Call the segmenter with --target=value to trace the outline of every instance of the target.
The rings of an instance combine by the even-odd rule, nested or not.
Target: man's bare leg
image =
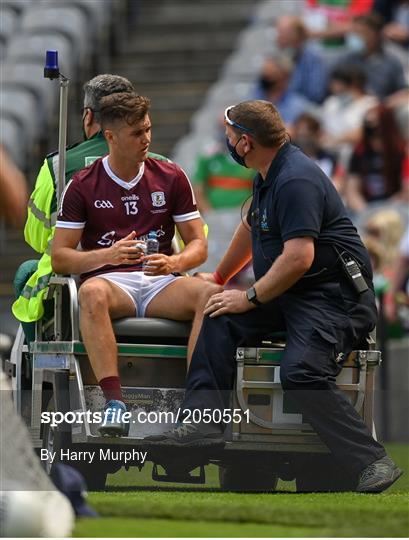
[[[135,316],[135,305],[129,296],[113,283],[105,279],[96,277],[88,280],[79,288],[79,301],[81,309],[80,318],[80,325],[82,337],[95,375],[98,381],[110,377],[118,377],[117,347],[111,319],[129,316]]]
[[[191,332],[188,343],[187,361],[189,366],[193,352],[202,323],[204,307],[211,295],[221,291],[223,287],[192,277],[185,278],[176,280],[158,293],[148,305],[145,314],[146,317],[162,317],[182,321],[186,321],[193,320]]]

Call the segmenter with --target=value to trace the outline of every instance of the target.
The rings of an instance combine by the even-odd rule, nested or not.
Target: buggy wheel
[[[219,466],[219,475],[220,487],[222,491],[253,492],[270,492],[276,489],[278,481],[278,476],[272,471],[270,467],[264,464],[256,466],[244,461],[242,462],[233,462],[229,463],[224,466]]]

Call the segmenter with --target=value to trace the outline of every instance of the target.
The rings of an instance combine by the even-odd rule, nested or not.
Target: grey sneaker
[[[223,433],[213,425],[205,424],[197,424],[180,422],[173,428],[161,434],[148,436],[144,440],[144,441],[156,443],[159,445],[173,446],[171,445],[182,446],[202,447],[215,446],[223,446],[224,442]]]
[[[366,467],[360,474],[358,484],[355,491],[362,492],[382,492],[392,485],[403,473],[387,455]]]

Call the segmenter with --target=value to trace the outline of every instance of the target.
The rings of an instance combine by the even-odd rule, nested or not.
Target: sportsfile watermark
[[[109,408],[103,411],[81,411],[55,412],[45,411],[41,413],[41,424],[48,424],[52,427],[56,427],[63,423],[70,424],[100,424],[104,422],[120,422],[136,424],[174,424],[181,422],[188,424],[197,424],[202,423],[206,424],[233,423],[238,424],[244,421],[248,423],[250,421],[249,410],[235,409],[186,409],[178,408],[176,412],[170,411],[149,411],[141,410],[130,412],[131,411],[124,412],[120,410]]]

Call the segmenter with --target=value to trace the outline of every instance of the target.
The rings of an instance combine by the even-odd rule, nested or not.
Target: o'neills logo
[[[133,195],[121,197],[121,201],[135,201],[139,200],[139,196],[132,194]]]

